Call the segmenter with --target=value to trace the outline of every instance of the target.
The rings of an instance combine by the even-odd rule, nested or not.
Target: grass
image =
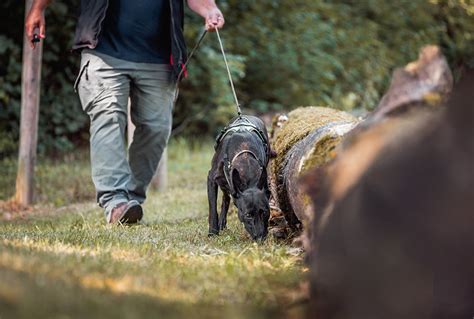
[[[46,158],[39,158],[38,164],[35,168],[35,201],[44,204],[54,205],[58,207],[67,205],[76,202],[81,202],[94,199],[94,188],[90,178],[89,156],[87,152],[81,151],[82,152],[72,153],[56,159]],[[0,161],[0,200],[7,200],[14,195],[15,189],[15,183],[17,168],[17,158],[5,158]]]
[[[207,238],[207,215],[206,178],[213,150],[211,144],[193,147],[181,140],[173,140],[169,150],[169,189],[163,193],[150,192],[146,203],[144,220],[140,225],[131,227],[105,225],[103,213],[92,201],[91,186],[87,156],[80,155],[60,160],[40,160],[38,171],[46,173],[38,181],[41,203],[26,213],[0,212],[0,318],[17,318],[42,317],[55,318],[84,317],[100,318],[114,316],[129,318],[149,317],[172,318],[297,318],[302,316],[305,307],[297,306],[304,294],[301,285],[306,274],[301,255],[289,246],[271,238],[262,244],[256,244],[249,239],[234,213],[230,214],[228,230],[217,237]],[[7,174],[0,182],[5,186],[9,178]],[[1,169],[13,164],[3,161]]]

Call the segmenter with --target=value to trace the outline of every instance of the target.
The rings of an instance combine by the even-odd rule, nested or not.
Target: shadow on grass
[[[302,318],[303,308],[284,309],[285,305],[268,307],[262,306],[234,304],[231,296],[225,305],[208,302],[193,298],[193,291],[187,296],[186,289],[160,285],[150,285],[137,265],[136,256],[121,256],[120,265],[115,264],[111,273],[107,273],[108,256],[100,256],[85,268],[80,263],[86,254],[79,252],[38,251],[32,246],[12,246],[7,244],[0,254],[0,318],[102,318],[106,317],[137,318],[157,317],[162,318],[280,318]],[[71,268],[71,263],[78,262],[78,269]],[[197,287],[189,287],[191,291]],[[148,267],[149,272],[154,268]],[[200,296],[205,300],[207,296]]]
[[[5,318],[103,318],[108,317],[131,318],[229,318],[284,318],[283,314],[274,309],[261,309],[233,306],[218,306],[214,305],[167,302],[140,293],[116,293],[102,289],[88,288],[78,285],[64,282],[60,280],[50,280],[19,271],[0,267],[0,317]]]

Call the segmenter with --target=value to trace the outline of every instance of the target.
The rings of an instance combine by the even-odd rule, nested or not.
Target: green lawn
[[[194,318],[302,318],[304,291],[301,287],[305,277],[302,255],[287,245],[271,238],[261,245],[250,241],[234,212],[230,214],[229,229],[217,237],[207,238],[207,218],[206,179],[213,150],[211,144],[193,147],[181,140],[172,140],[169,151],[169,189],[162,193],[150,192],[145,208],[145,219],[140,225],[131,227],[105,225],[102,210],[94,204],[87,154],[71,155],[60,160],[40,160],[38,167],[38,206],[25,213],[0,212],[0,318],[58,318],[79,317],[83,318],[113,316],[127,317]],[[10,172],[0,177],[1,195],[4,199],[11,195],[14,181],[14,161],[4,160],[0,165],[1,172]]]

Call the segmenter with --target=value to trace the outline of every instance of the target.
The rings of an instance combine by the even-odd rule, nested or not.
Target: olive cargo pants
[[[106,214],[119,203],[136,200],[140,203],[144,203],[147,188],[154,174],[170,134],[172,121],[172,112],[175,89],[175,83],[171,73],[171,65],[129,62],[90,50],[84,50],[82,54],[80,72],[74,85],[84,110],[90,116],[90,145],[92,177],[97,194],[97,200],[100,206],[105,208]],[[127,121],[127,109],[129,97],[131,102],[131,119],[136,128],[127,156],[127,144],[125,140]]]

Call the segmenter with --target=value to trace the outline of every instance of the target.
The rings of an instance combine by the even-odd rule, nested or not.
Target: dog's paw
[[[219,230],[222,231],[226,229],[227,227],[225,222],[220,222],[219,225]]]
[[[217,236],[219,235],[219,231],[217,230],[209,230],[208,235],[208,237],[212,237]]]

